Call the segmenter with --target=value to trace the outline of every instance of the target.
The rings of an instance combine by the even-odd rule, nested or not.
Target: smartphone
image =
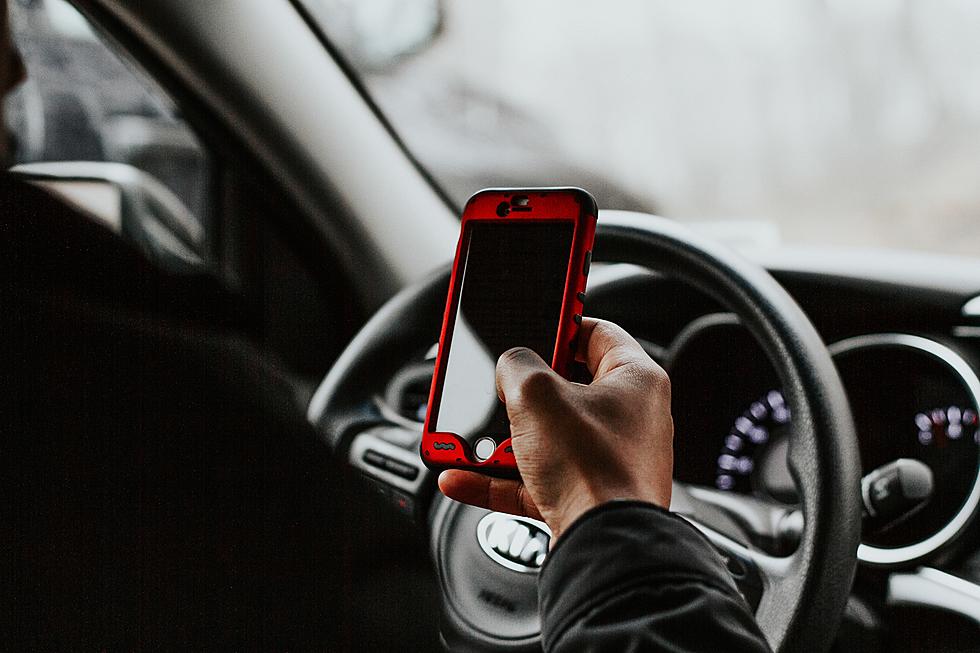
[[[583,307],[597,217],[596,203],[590,194],[579,188],[484,189],[470,198],[464,209],[420,449],[423,462],[432,469],[462,468],[500,476],[517,476],[506,410],[496,393],[495,370],[498,357],[512,347],[525,346],[536,352],[557,372],[566,377],[574,357]]]

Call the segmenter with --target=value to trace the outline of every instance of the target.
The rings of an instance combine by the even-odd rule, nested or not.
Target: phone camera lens
[[[506,217],[510,212],[510,207],[508,202],[502,202],[497,206],[496,211],[497,215],[501,217]]]

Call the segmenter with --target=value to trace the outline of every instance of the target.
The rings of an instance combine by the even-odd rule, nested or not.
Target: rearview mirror
[[[358,69],[382,70],[391,66],[403,57],[421,50],[429,44],[439,32],[442,22],[442,8],[439,0],[415,0],[408,2],[401,0],[373,0],[369,2],[352,2],[348,0],[306,0],[304,4],[327,33],[330,40],[336,43],[342,51],[352,59]]]

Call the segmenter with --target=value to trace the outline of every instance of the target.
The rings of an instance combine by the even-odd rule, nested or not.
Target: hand
[[[510,422],[513,449],[521,475],[521,481],[499,479],[464,470],[445,470],[438,479],[441,491],[452,499],[496,511],[525,515],[546,521],[553,534],[552,543],[585,511],[616,498],[646,501],[667,508],[671,497],[673,427],[670,411],[670,383],[666,374],[623,329],[607,321],[584,319],[581,326],[578,357],[584,361],[595,379],[587,386],[562,379],[538,355],[526,348],[511,349],[501,356],[496,367],[497,394],[505,404]]]

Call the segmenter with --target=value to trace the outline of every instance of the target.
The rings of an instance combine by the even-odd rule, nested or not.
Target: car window
[[[951,0],[928,2],[672,2],[665,0],[442,2],[435,0],[302,0],[332,42],[341,51],[408,148],[458,203],[479,188],[496,185],[576,184],[593,191],[602,207],[651,211],[751,242],[899,247],[976,255],[980,248],[980,186],[975,181],[980,162],[980,41],[976,33],[980,4]]]
[[[5,108],[14,143],[16,164],[65,161],[112,162],[131,165],[159,181],[183,203],[193,220],[204,228],[209,215],[209,158],[200,141],[179,115],[175,105],[160,88],[129,59],[99,36],[85,18],[65,0],[10,0],[12,35],[23,57],[28,73],[27,80],[8,99]]]

